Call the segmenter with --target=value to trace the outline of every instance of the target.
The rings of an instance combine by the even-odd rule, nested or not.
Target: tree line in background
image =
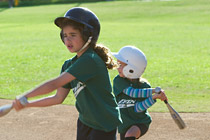
[[[8,7],[8,4],[10,8],[19,6],[30,6],[37,5],[52,4],[70,3],[87,2],[92,2],[107,1],[113,1],[111,0],[0,0],[0,7]]]

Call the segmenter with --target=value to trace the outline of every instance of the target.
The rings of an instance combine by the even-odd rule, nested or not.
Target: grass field
[[[60,40],[59,35],[59,30],[53,23],[55,18],[59,16],[63,16],[68,9],[75,6],[87,7],[94,11],[99,18],[102,26],[99,41],[110,48],[113,52],[118,51],[123,45],[134,45],[138,47],[146,54],[148,61],[148,66],[143,76],[148,79],[153,87],[160,86],[166,91],[170,102],[175,109],[181,112],[210,112],[210,84],[210,38],[210,19],[209,17],[210,13],[209,0],[194,0],[160,1],[156,0],[151,2],[133,1],[118,1],[91,3],[81,3],[25,7],[11,8],[13,9],[0,8],[0,98],[13,99],[18,95],[59,74],[61,66],[65,60],[71,58],[75,54],[70,54]],[[163,112],[168,111],[161,101],[149,109],[154,112]],[[74,97],[71,95],[65,100],[64,104],[74,104]],[[110,73],[111,81],[117,73],[117,72],[112,70]]]

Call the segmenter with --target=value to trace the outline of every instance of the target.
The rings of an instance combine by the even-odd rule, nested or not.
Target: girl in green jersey
[[[141,77],[147,65],[147,61],[144,53],[137,48],[133,46],[126,46],[121,48],[119,52],[113,54],[117,59],[119,65],[118,70],[119,74],[114,79],[113,85],[114,93],[116,97],[121,114],[123,124],[119,125],[118,130],[119,131],[121,140],[133,140],[137,139],[145,134],[148,130],[149,126],[151,122],[151,118],[147,110],[147,108],[151,107],[156,101],[157,98],[163,101],[168,99],[165,94],[164,91],[157,87],[157,88],[153,89],[150,85],[147,80]]]
[[[86,8],[76,7],[67,11],[64,17],[59,17],[55,19],[55,23],[61,30],[60,35],[61,39],[69,51],[77,54],[73,58],[65,61],[61,69],[61,75],[58,77],[44,83],[32,90],[27,92],[13,102],[13,106],[17,111],[26,107],[44,107],[62,103],[72,88],[76,101],[76,107],[79,113],[77,128],[77,140],[116,140],[116,129],[119,124],[121,124],[121,119],[115,98],[113,95],[107,68],[111,69],[115,67],[115,64],[112,58],[109,54],[109,49],[105,47],[96,44],[99,36],[100,28],[100,24],[98,18],[93,12]],[[21,104],[20,100],[49,93],[57,89],[56,95],[25,103],[27,104]]]

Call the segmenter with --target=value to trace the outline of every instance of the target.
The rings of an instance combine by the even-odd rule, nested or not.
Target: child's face
[[[79,30],[75,29],[71,26],[65,26],[63,29],[63,37],[64,43],[67,48],[71,53],[76,52],[78,52],[83,46],[85,42],[84,41],[82,38],[81,34]]]
[[[119,73],[120,78],[121,77],[125,77],[123,73],[123,69],[127,64],[119,60],[117,60],[119,67],[117,69]]]

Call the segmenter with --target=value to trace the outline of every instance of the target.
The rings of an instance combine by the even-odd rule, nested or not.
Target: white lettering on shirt
[[[118,107],[121,108],[126,108],[131,107],[135,105],[135,100],[129,100],[123,99],[118,102]]]
[[[73,90],[75,98],[77,97],[81,90],[85,88],[86,86],[84,83],[80,82],[78,82],[76,87],[73,88]]]

